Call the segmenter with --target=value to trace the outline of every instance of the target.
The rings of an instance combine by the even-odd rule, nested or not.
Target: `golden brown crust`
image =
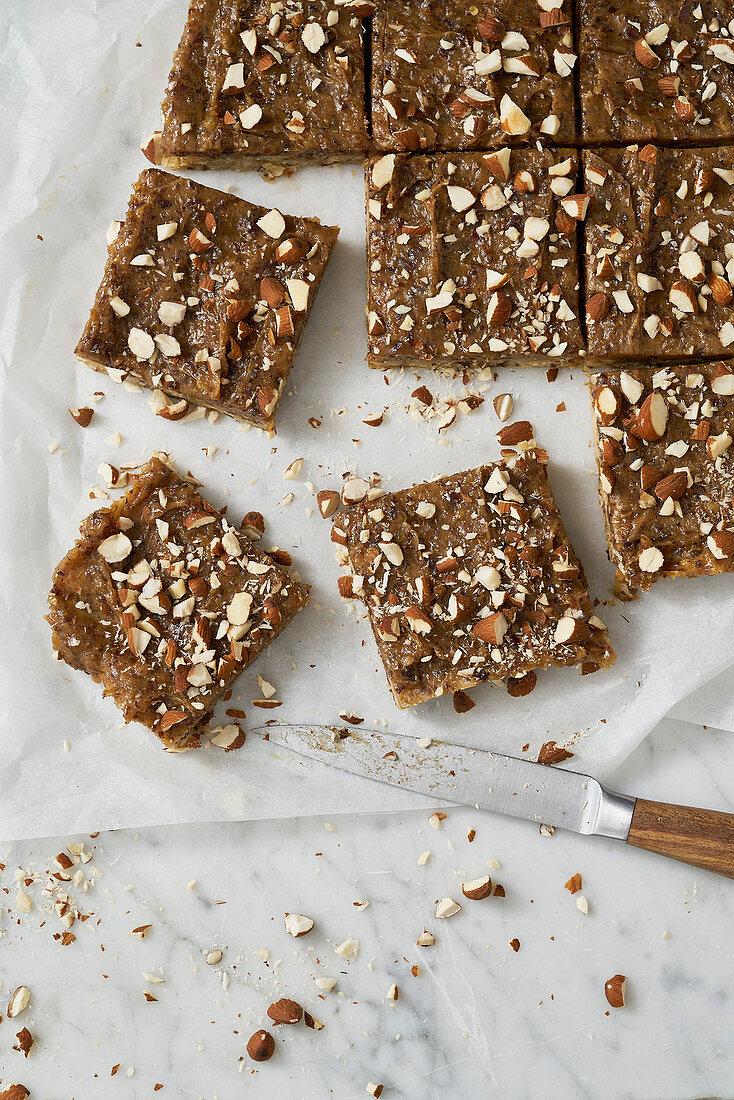
[[[218,700],[308,600],[309,587],[298,583],[200,496],[190,479],[185,479],[159,457],[153,457],[133,478],[126,495],[111,505],[92,514],[81,526],[79,540],[57,568],[49,601],[53,643],[59,658],[102,684],[128,721],[138,721],[154,731],[169,750],[195,746]]]
[[[294,361],[308,316],[338,232],[314,219],[291,217],[157,169],[143,171],[133,191],[125,221],[110,244],[106,267],[87,325],[76,349],[77,357],[96,369],[117,371],[120,380],[128,374],[148,386],[272,431],[274,413]]]
[[[603,625],[594,613],[583,569],[571,546],[549,488],[544,464],[532,450],[508,454],[505,460],[358,504],[335,519],[333,538],[345,547],[352,576],[346,592],[364,601],[396,705],[406,707],[433,697],[508,678],[508,689],[533,670],[554,665],[578,665],[584,673],[608,667],[616,658]]]

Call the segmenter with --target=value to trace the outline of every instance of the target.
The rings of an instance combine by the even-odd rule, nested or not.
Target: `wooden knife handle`
[[[724,876],[734,878],[734,815],[717,811],[637,799],[627,840],[630,845],[663,855]]]

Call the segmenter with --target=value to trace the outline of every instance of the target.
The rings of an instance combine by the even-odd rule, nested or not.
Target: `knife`
[[[609,791],[591,776],[492,752],[440,741],[395,736],[381,732],[319,725],[280,725],[257,728],[272,744],[282,746],[311,759],[377,781],[453,803],[467,805],[587,835],[609,837],[734,879],[734,814],[628,797]]]

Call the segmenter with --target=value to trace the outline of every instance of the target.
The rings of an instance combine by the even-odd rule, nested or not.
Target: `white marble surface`
[[[131,1097],[310,1100],[359,1098],[368,1081],[385,1083],[384,1100],[573,1098],[654,1100],[732,1095],[731,1002],[734,974],[730,932],[734,906],[734,883],[620,846],[564,834],[544,839],[532,825],[456,808],[436,832],[424,812],[334,817],[327,828],[321,819],[177,827],[1,845],[0,1012],[4,1013],[9,992],[22,983],[31,990],[31,1004],[20,1017],[0,1022],[0,1073],[5,1085],[21,1080],[41,1100]],[[733,735],[667,719],[613,777],[618,790],[730,809],[734,803]],[[94,858],[81,868],[86,880],[95,867],[94,887],[69,891],[89,918],[72,926],[77,941],[65,947],[52,937],[63,929],[43,885],[62,845],[84,838]],[[299,1025],[276,1028],[276,1057],[260,1067],[243,1057],[245,1040],[266,1022],[266,1005],[283,994],[296,999],[327,1025],[320,1033]],[[436,898],[460,895],[460,878],[480,876],[493,858],[502,866],[491,874],[506,887],[507,898],[468,903],[450,920],[433,919]],[[618,971],[628,976],[628,1007],[608,1014],[603,981]],[[317,921],[313,933],[295,942],[283,930],[284,911],[307,913]],[[591,912],[583,917],[563,883],[578,871]],[[28,1061],[10,1047],[21,1024],[31,1029],[37,1041]],[[347,964],[333,949],[349,935],[360,938],[360,956]],[[30,913],[17,911],[17,878],[35,878],[24,890],[34,905]],[[436,947],[420,949],[414,941],[424,926],[436,932]],[[316,976],[338,977],[335,991],[319,996]],[[205,954],[216,947],[224,953],[220,965],[206,965]],[[383,999],[393,981],[400,988],[397,1005]],[[144,923],[153,926],[142,941],[130,932]],[[425,867],[416,862],[424,849],[433,853]],[[515,936],[522,942],[516,955],[507,944]]]

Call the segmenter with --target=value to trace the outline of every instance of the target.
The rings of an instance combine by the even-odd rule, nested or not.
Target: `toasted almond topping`
[[[380,190],[390,182],[394,172],[395,154],[387,154],[374,162],[372,166],[372,183],[376,190]]]
[[[285,221],[281,213],[276,209],[272,209],[258,219],[256,224],[269,236],[274,239],[279,239],[285,231],[286,227]]]
[[[121,532],[118,532],[108,537],[101,542],[98,548],[98,552],[107,563],[114,564],[123,561],[132,552],[132,544],[128,536]]]
[[[137,358],[143,360],[149,360],[155,352],[155,344],[153,338],[146,332],[136,327],[132,327],[129,333],[127,342],[130,349]]]

